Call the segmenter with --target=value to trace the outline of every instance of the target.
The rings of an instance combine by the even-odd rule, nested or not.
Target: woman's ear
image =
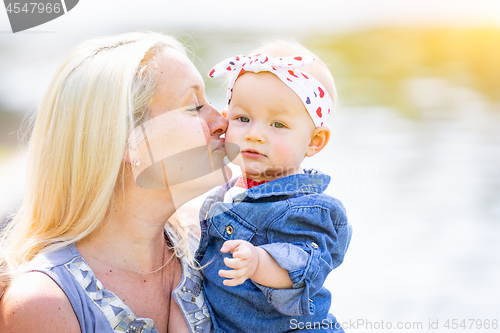
[[[310,157],[314,156],[315,154],[319,152],[326,146],[329,141],[331,132],[329,128],[326,126],[322,126],[315,128],[313,132],[311,137],[311,141],[307,150],[305,156]]]
[[[122,160],[127,163],[135,166],[139,166],[140,164],[140,160],[138,154],[134,151],[136,150],[126,149],[126,151],[123,156]]]
[[[129,152],[129,149],[126,149],[122,158],[122,162],[123,161],[130,164],[131,160]]]

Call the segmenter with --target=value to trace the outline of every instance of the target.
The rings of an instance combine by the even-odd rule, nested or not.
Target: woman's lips
[[[219,141],[214,141],[210,143],[210,147],[212,148],[212,152],[219,152],[226,153],[225,146],[225,141],[223,140]]]

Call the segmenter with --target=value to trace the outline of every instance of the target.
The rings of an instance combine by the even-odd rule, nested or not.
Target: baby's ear
[[[228,109],[226,108],[222,110],[222,114],[224,118],[227,118],[227,115]]]
[[[307,150],[305,156],[309,157],[313,156],[319,152],[326,146],[329,141],[331,132],[328,126],[321,126],[316,128],[315,128],[311,136],[311,141]]]

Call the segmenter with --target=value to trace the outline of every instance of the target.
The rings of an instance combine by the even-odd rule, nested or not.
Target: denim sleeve
[[[286,214],[272,225],[269,236],[270,242],[280,240],[280,241],[261,246],[271,255],[282,268],[286,269],[293,284],[292,289],[274,289],[256,284],[276,310],[286,315],[314,315],[314,306],[311,300],[322,287],[326,278],[330,272],[341,264],[351,239],[352,229],[348,223],[344,208],[339,201],[335,201],[332,207],[327,208],[318,206],[308,207],[298,207],[288,210]]]

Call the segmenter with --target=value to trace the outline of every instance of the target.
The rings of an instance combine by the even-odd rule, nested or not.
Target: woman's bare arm
[[[7,289],[2,297],[0,301],[0,332],[7,333],[29,332],[46,333],[60,332],[73,333],[81,333],[80,325],[69,301],[65,294],[60,288],[51,278],[44,274],[39,272],[30,272],[17,277]]]

